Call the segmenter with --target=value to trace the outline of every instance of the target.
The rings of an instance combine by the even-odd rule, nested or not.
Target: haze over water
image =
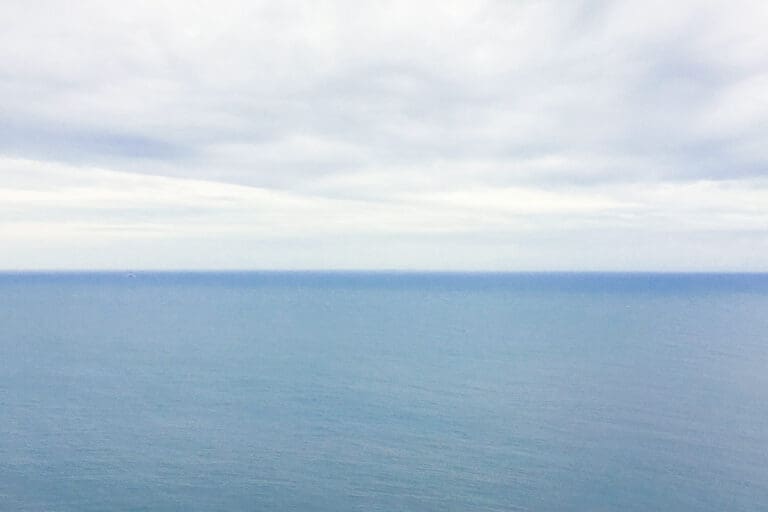
[[[768,275],[301,273],[8,273],[0,275],[0,510],[37,512],[156,511],[627,511],[756,511],[768,507]]]

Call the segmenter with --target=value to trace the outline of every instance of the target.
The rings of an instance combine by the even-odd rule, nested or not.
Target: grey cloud
[[[257,185],[292,181],[297,189],[314,176],[384,165],[425,165],[439,160],[498,161],[501,172],[517,160],[580,153],[634,159],[659,179],[694,179],[763,174],[764,155],[739,155],[739,133],[702,135],[691,129],[717,96],[744,78],[768,69],[734,65],[721,55],[710,55],[714,44],[703,34],[726,8],[725,4],[644,15],[645,22],[631,19],[644,8],[638,3],[531,3],[512,8],[492,1],[473,9],[465,2],[408,8],[394,2],[389,10],[356,6],[342,2],[321,8],[298,2],[281,6],[265,3],[250,8],[233,2],[215,6],[164,3],[160,9],[121,6],[116,14],[98,3],[62,14],[64,27],[53,31],[49,15],[16,13],[23,28],[6,44],[27,58],[14,60],[20,71],[5,98],[26,87],[37,91],[11,107],[17,118],[35,120],[5,129],[3,151],[26,157],[100,163],[111,157],[114,166],[126,170],[206,177]],[[283,160],[259,156],[297,134],[347,145],[350,154],[315,162],[315,154]],[[254,155],[246,160],[207,149],[228,144],[251,144]],[[650,172],[605,169],[605,179],[646,179]],[[134,163],[134,158],[162,161],[184,160],[177,168]],[[751,26],[738,28],[750,34],[758,30],[757,18]],[[596,179],[595,168],[585,179]],[[37,93],[43,105],[34,107]],[[452,17],[452,7],[463,13]]]
[[[0,152],[12,156],[25,156],[32,155],[42,159],[95,164],[121,159],[150,160],[181,160],[191,157],[195,150],[192,146],[185,147],[175,143],[140,134],[112,132],[96,127],[84,128],[68,127],[65,119],[61,123],[7,120],[0,119]]]
[[[64,9],[58,2],[3,2],[0,10],[0,154],[46,165],[62,164],[66,178],[96,188],[102,175],[92,167],[139,175],[222,183],[283,192],[310,202],[322,198],[345,203],[338,217],[381,207],[376,222],[404,224],[396,209],[414,207],[422,221],[428,217],[429,197],[478,190],[471,214],[481,218],[483,197],[519,188],[575,195],[604,193],[620,203],[630,185],[644,191],[717,180],[725,190],[735,181],[743,192],[768,175],[768,101],[767,8],[753,1],[523,1],[323,2],[157,1],[151,2],[78,2]],[[203,225],[220,214],[219,204],[196,211],[192,200],[182,208],[159,204],[147,214],[136,201],[112,211],[109,225],[161,222],[178,227],[179,219]],[[679,220],[670,203],[653,195],[634,215],[632,229],[644,222],[659,233],[666,213]],[[621,208],[596,211],[586,224],[606,235],[626,213]],[[450,229],[453,204],[446,198],[441,223],[424,223],[437,231]],[[15,175],[0,178],[9,191],[39,186]],[[80,223],[96,217],[103,203],[95,202],[92,210],[65,210]],[[474,226],[488,248],[500,234]],[[535,228],[544,231],[559,223],[541,212],[548,220]],[[574,251],[575,237],[556,235]],[[512,226],[518,219],[507,212],[498,216]],[[555,207],[552,214],[566,224],[565,214]],[[255,219],[242,204],[238,215]],[[14,212],[15,220],[25,219],[24,208]],[[531,234],[524,240],[546,247]],[[709,226],[719,226],[713,216],[706,217]],[[728,225],[739,228],[738,214]],[[45,218],[28,212],[27,219]]]

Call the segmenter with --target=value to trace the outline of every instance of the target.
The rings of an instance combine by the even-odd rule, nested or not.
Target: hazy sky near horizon
[[[371,1],[154,1],[1,2],[0,12],[0,269],[249,269],[664,270],[768,270],[768,3],[763,1]]]

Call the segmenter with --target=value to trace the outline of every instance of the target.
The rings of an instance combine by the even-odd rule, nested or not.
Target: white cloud
[[[367,2],[335,1],[227,2],[79,2],[65,8],[58,2],[2,2],[0,18],[7,20],[0,34],[0,172],[0,267],[41,266],[255,267],[616,268],[765,269],[752,255],[747,232],[760,247],[768,230],[766,183],[768,112],[765,89],[768,10],[763,2],[627,2],[487,1]],[[633,239],[656,248],[658,255],[633,246]],[[581,247],[587,239],[595,255]]]

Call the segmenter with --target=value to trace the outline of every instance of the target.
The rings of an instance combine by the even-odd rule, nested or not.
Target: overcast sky
[[[4,0],[0,12],[0,269],[353,269],[532,270],[768,270],[768,1],[564,1],[210,1],[53,2]]]

